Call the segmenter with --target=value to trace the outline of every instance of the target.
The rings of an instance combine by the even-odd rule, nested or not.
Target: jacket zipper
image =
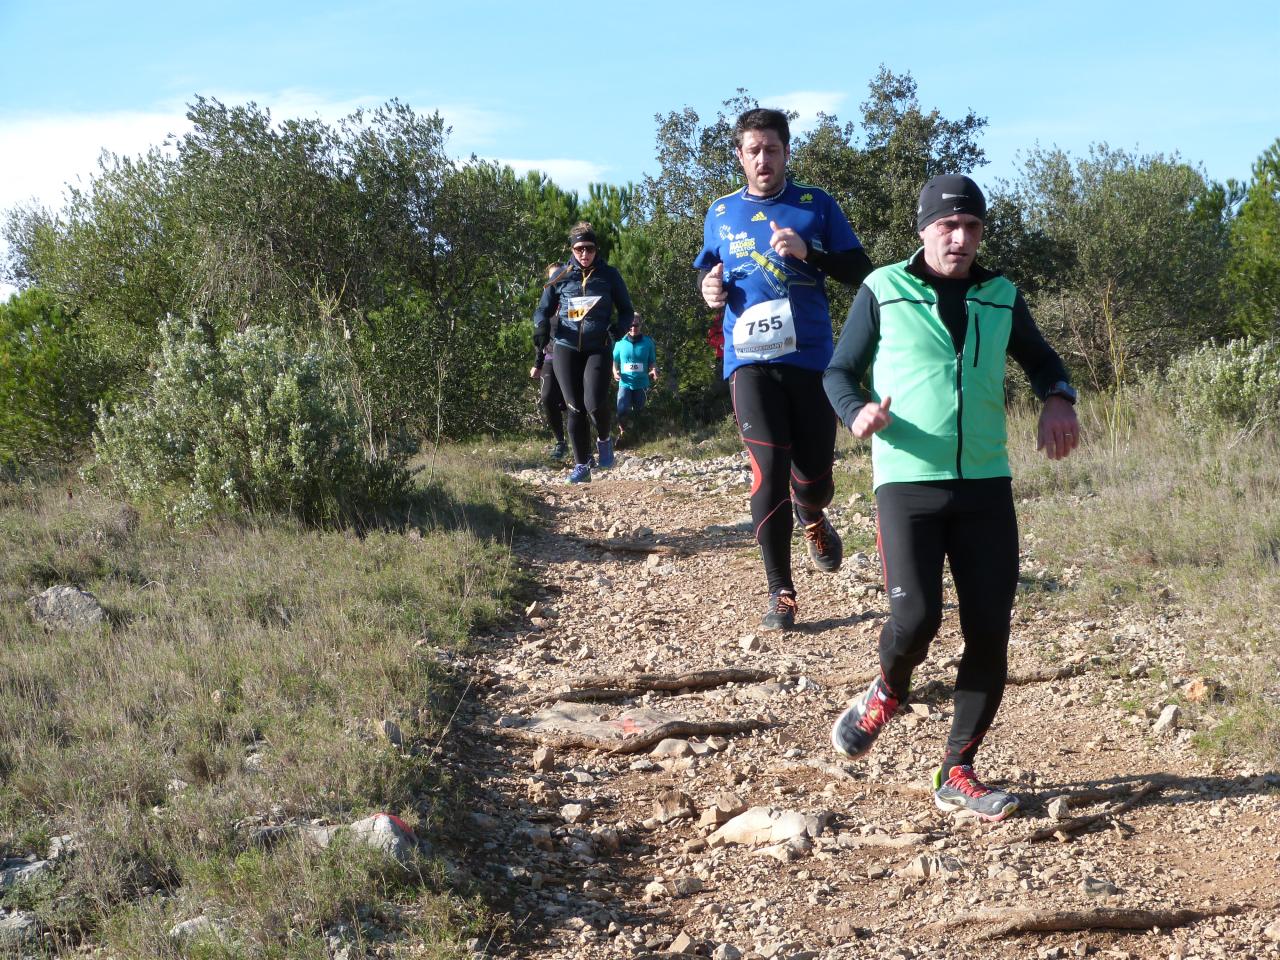
[[[583,346],[583,338],[586,315],[585,314],[578,320],[579,331],[577,351],[582,352]],[[582,286],[581,293],[584,298],[586,296],[587,284],[589,278],[594,271],[582,271]]]
[[[958,352],[956,356],[957,361],[956,372],[957,418],[957,436],[956,469],[958,479],[964,479],[962,467],[963,435],[963,407],[964,403],[962,382],[963,360],[962,352]]]

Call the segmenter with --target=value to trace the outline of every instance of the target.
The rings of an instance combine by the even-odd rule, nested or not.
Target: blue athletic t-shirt
[[[620,381],[623,386],[635,390],[647,390],[650,385],[648,370],[656,365],[656,347],[653,339],[643,334],[638,340],[632,340],[630,336],[625,336],[615,344],[613,351],[613,363],[620,373]]]
[[[773,232],[769,222],[794,230],[811,249],[837,254],[862,247],[838,204],[822,189],[788,180],[783,190],[767,199],[750,195],[744,187],[711,203],[704,224],[704,244],[693,264],[697,270],[710,270],[718,263],[725,264],[724,277],[728,299],[724,315],[724,375],[727,379],[737,367],[751,363],[782,363],[824,371],[833,353],[832,328],[823,272],[803,261],[778,255],[768,244]],[[794,351],[768,359],[739,357],[733,333],[739,317],[750,307],[788,299],[795,329]]]

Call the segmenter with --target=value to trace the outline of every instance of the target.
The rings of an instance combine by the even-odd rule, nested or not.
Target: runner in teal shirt
[[[637,413],[644,408],[648,389],[657,380],[656,359],[656,349],[653,339],[642,332],[640,314],[636,311],[627,335],[615,344],[613,352],[613,379],[619,383],[616,412],[619,442],[625,434],[627,427],[626,418],[633,412]]]

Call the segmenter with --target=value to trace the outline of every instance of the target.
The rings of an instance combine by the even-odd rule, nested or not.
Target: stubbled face
[[[972,266],[983,234],[983,221],[971,214],[954,214],[936,220],[918,234],[923,242],[925,261],[930,270],[939,276],[951,278],[966,278]]]
[[[572,247],[572,252],[576,261],[583,269],[587,269],[592,265],[597,253],[597,249],[594,243],[579,242]]]
[[[735,153],[744,171],[750,192],[759,196],[766,196],[778,192],[785,180],[786,165],[789,159],[789,147],[784,145],[778,131],[771,130],[748,130],[743,133],[741,146],[735,148]]]
[[[629,329],[628,335],[632,340],[637,340],[642,336],[641,323],[634,323]]]

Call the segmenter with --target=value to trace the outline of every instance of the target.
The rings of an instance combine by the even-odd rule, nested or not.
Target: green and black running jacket
[[[889,482],[915,482],[1009,476],[1004,383],[1007,354],[1027,372],[1035,394],[1043,400],[1051,386],[1067,378],[1063,362],[1042,337],[1015,285],[1001,274],[973,264],[965,297],[963,335],[954,338],[940,314],[938,292],[925,268],[921,249],[909,260],[872,271],[854,300],[823,383],[837,415],[849,427],[866,401],[892,397],[890,425],[872,437],[874,488]]]

